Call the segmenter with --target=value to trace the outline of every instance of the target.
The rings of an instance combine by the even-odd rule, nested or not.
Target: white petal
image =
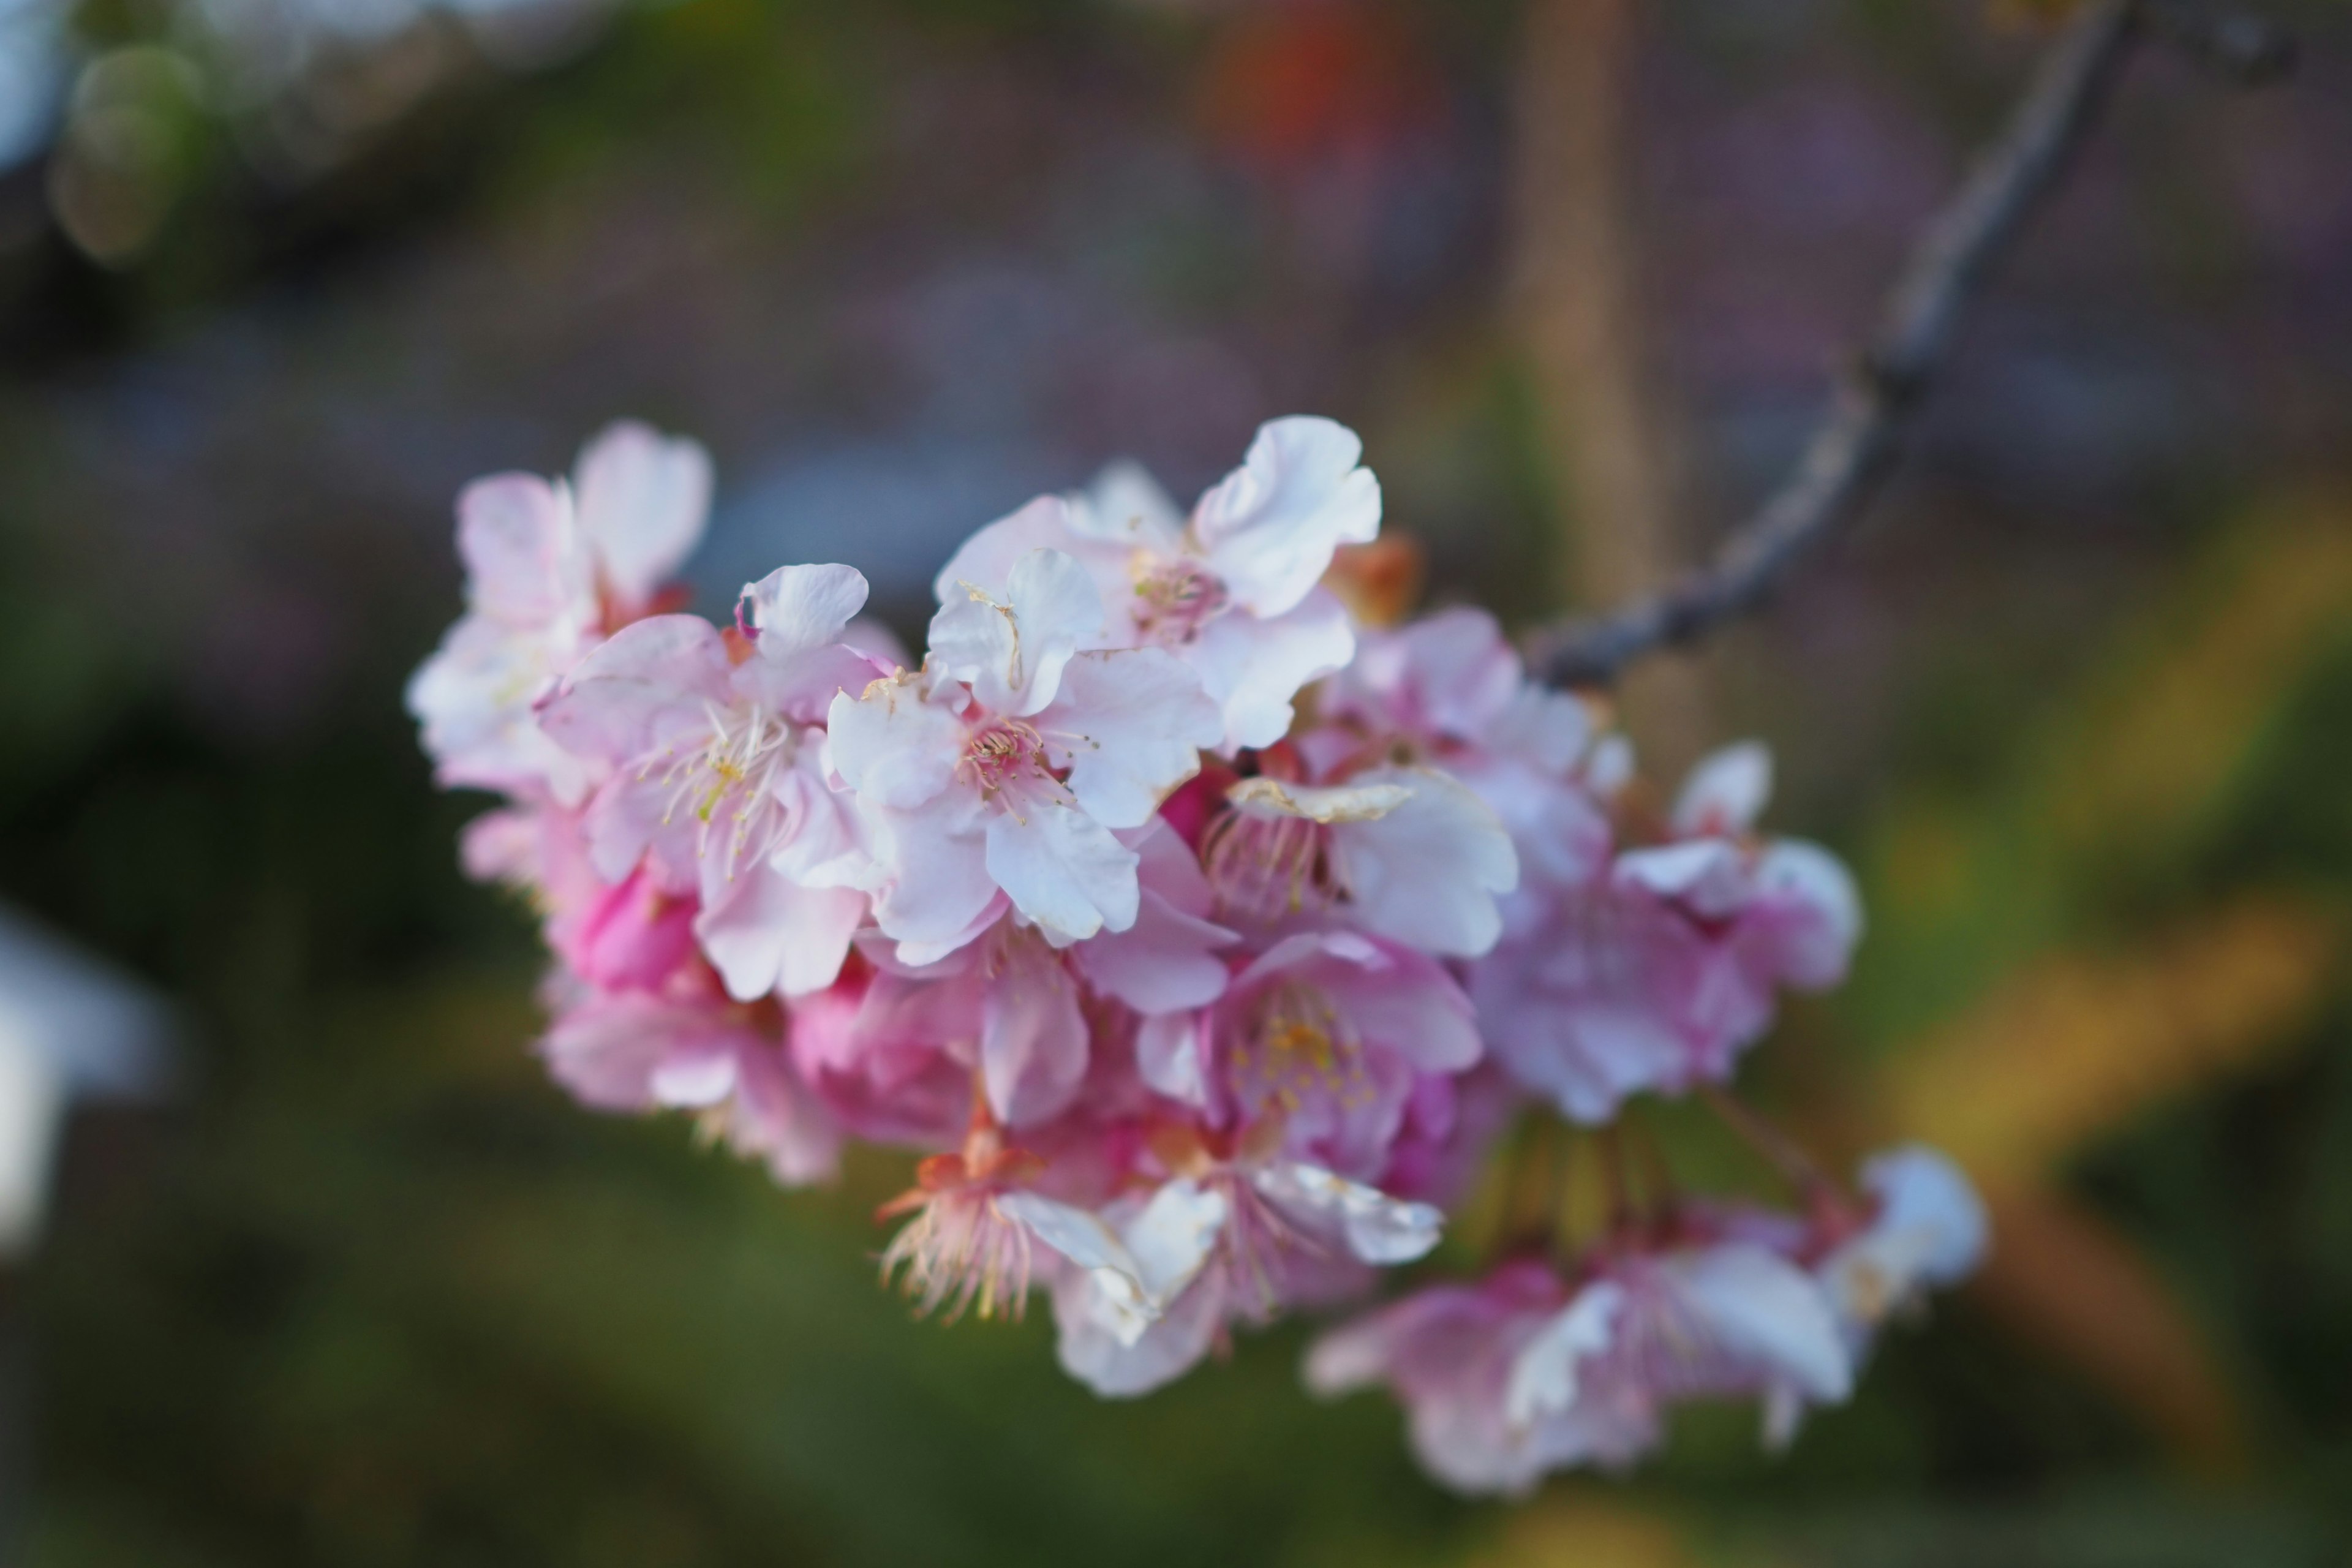
[[[1138,912],[1137,857],[1098,822],[1074,807],[1037,796],[1020,801],[1017,816],[1006,809],[991,814],[986,826],[986,867],[990,876],[1024,916],[1059,940],[1083,940],[1106,928],[1122,931],[1133,924]]]
[[[1224,730],[1221,746],[1229,753],[1241,748],[1270,746],[1288,732],[1295,720],[1294,702],[1299,691],[1313,681],[1345,668],[1355,652],[1356,636],[1345,607],[1335,596],[1318,587],[1287,613],[1263,619],[1245,614],[1220,615],[1202,626],[1197,637],[1181,649],[1181,657],[1199,674],[1203,688],[1222,710]]]
[[[1297,605],[1323,576],[1338,544],[1368,542],[1377,535],[1381,513],[1381,487],[1370,470],[1358,466],[1362,444],[1352,431],[1326,418],[1291,416],[1262,426],[1241,466],[1201,499],[1192,524],[1211,565],[1238,605],[1259,616],[1279,616]]]
[[[989,871],[985,831],[975,805],[952,793],[923,807],[903,812],[878,808],[867,814],[877,876],[873,889],[875,919],[884,933],[900,944],[902,960],[910,963],[932,962],[975,938],[992,918],[999,893]]]
[[[1751,829],[1769,801],[1772,786],[1772,759],[1769,748],[1752,740],[1725,747],[1702,760],[1691,772],[1674,810],[1673,824],[1677,835],[1740,835]]]
[[[1101,595],[1083,564],[1064,551],[1032,550],[1013,563],[1002,598],[976,584],[966,586],[934,616],[929,631],[930,654],[951,676],[971,684],[983,706],[995,712],[1020,718],[1035,713],[1055,700],[1065,665],[1080,647],[1100,647],[1106,620]]]
[[[1074,524],[1070,501],[1061,496],[1043,496],[980,530],[961,544],[935,577],[935,597],[944,606],[966,600],[972,587],[1001,601],[1007,597],[1012,570],[1020,560],[1039,548],[1078,553],[1087,544]]]
[[[690,439],[664,437],[644,424],[627,420],[610,426],[583,449],[573,470],[580,528],[597,551],[607,581],[625,601],[643,604],[674,574],[702,535],[712,486],[711,462],[704,447]]]
[[[1139,1268],[1142,1283],[1153,1302],[1162,1307],[1190,1285],[1209,1258],[1230,1213],[1227,1200],[1223,1193],[1180,1177],[1160,1186],[1139,1214],[1121,1226],[1122,1240]]]
[[[1840,1401],[1851,1393],[1853,1371],[1851,1359],[1827,1298],[1808,1273],[1763,1247],[1736,1243],[1672,1259],[1664,1266],[1721,1352],[1751,1362],[1814,1401]]]
[[[1101,1298],[1103,1316],[1123,1326],[1132,1321],[1137,1334],[1160,1309],[1143,1282],[1143,1270],[1115,1230],[1100,1215],[1033,1193],[1014,1192],[995,1199],[1000,1213],[1028,1228],[1047,1246],[1092,1276],[1094,1287]]]
[[[696,917],[696,933],[704,952],[734,998],[746,1002],[779,990],[788,995],[803,995],[830,985],[837,976],[854,934],[866,910],[865,895],[847,888],[803,888],[770,866],[754,864],[739,869],[735,891],[722,904],[706,904]]]
[[[1056,1283],[1054,1298],[1057,1331],[1056,1358],[1066,1372],[1103,1397],[1126,1398],[1150,1393],[1181,1376],[1206,1355],[1224,1321],[1227,1293],[1217,1275],[1202,1278],[1131,1338],[1124,1338],[1102,1310],[1094,1276],[1080,1275]]]
[[[1070,759],[1070,789],[1083,809],[1108,828],[1133,828],[1150,821],[1167,795],[1198,770],[1201,748],[1216,744],[1223,731],[1221,715],[1191,670],[1172,656],[1155,647],[1079,654],[1068,661],[1061,676],[1061,695],[1037,720],[1037,727],[1054,747]]]
[[[1625,1302],[1622,1289],[1605,1279],[1585,1288],[1520,1351],[1512,1366],[1506,1396],[1506,1417],[1513,1426],[1524,1428],[1547,1416],[1565,1411],[1576,1402],[1580,1381],[1578,1368],[1584,1360],[1606,1352],[1613,1342],[1617,1318]]]
[[[1184,518],[1175,502],[1143,467],[1123,458],[1106,465],[1072,508],[1072,523],[1083,535],[1130,550],[1140,549],[1156,555],[1171,553],[1178,548]]]
[[[1206,1108],[1208,1097],[1202,1055],[1202,1016],[1190,1010],[1149,1016],[1141,1020],[1136,1036],[1137,1069],[1146,1085],[1158,1093],[1185,1104]]]
[[[964,741],[964,725],[946,706],[926,700],[915,682],[893,678],[872,682],[861,697],[843,692],[834,699],[827,712],[828,754],[832,766],[850,789],[877,806],[913,809],[942,794],[952,781]]]
[[[1737,845],[1721,838],[1702,838],[1678,843],[1624,851],[1616,858],[1612,873],[1621,884],[1643,888],[1664,898],[1678,900],[1704,917],[1719,918],[1735,914],[1751,898],[1754,886],[1746,855]]]
[[[761,655],[777,659],[840,641],[848,624],[862,609],[869,594],[866,580],[855,568],[839,564],[804,564],[784,566],[743,589]]]
[[[1858,889],[1844,864],[1827,850],[1803,840],[1783,839],[1769,844],[1759,860],[1754,877],[1759,896],[1783,900],[1811,914],[1812,919],[1792,931],[1786,921],[1780,923],[1786,938],[1780,958],[1790,984],[1816,990],[1834,985],[1843,978],[1854,947],[1863,933],[1864,917]]]
[[[1517,857],[1507,832],[1490,806],[1452,776],[1429,769],[1382,768],[1361,775],[1362,788],[1400,787],[1409,798],[1377,820],[1344,825],[1332,831],[1335,870],[1350,894],[1355,916],[1369,930],[1430,952],[1454,957],[1477,957],[1492,948],[1502,931],[1496,896],[1513,890],[1518,880]]]
[[[1441,1237],[1444,1216],[1435,1206],[1402,1200],[1311,1164],[1286,1163],[1259,1168],[1253,1175],[1253,1185],[1270,1201],[1299,1216],[1310,1216],[1338,1229],[1354,1258],[1368,1264],[1389,1266],[1415,1260],[1432,1251]]]

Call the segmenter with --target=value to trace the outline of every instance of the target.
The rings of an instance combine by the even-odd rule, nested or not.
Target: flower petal
[[[1097,821],[1072,806],[1039,796],[1022,801],[1018,816],[1008,810],[991,814],[985,826],[987,872],[1023,914],[1058,941],[1082,940],[1102,930],[1125,931],[1134,923],[1138,912],[1137,857]]]
[[[1089,816],[1108,828],[1133,828],[1150,821],[1166,795],[1198,770],[1200,749],[1215,744],[1223,733],[1222,718],[1191,670],[1171,655],[1154,647],[1079,654],[1068,661],[1060,678],[1061,692],[1054,705],[1037,718],[1037,727],[1054,747],[1069,757],[1071,792]]]
[[[1040,548],[1023,556],[1012,566],[1002,598],[980,584],[967,584],[934,616],[929,631],[930,656],[951,676],[971,685],[982,705],[995,713],[1022,718],[1036,713],[1055,699],[1065,665],[1080,647],[1100,647],[1106,619],[1101,595],[1083,564],[1066,552]]]
[[[869,592],[866,578],[853,567],[831,563],[786,565],[743,589],[743,600],[749,604],[761,655],[779,659],[841,641],[846,626],[864,606]]]
[[[666,437],[642,422],[621,421],[606,428],[583,449],[574,468],[575,502],[582,531],[595,549],[609,585],[620,598],[633,605],[646,604],[678,568],[702,535],[712,486],[711,462],[703,447],[690,439]]]
[[[1303,416],[1277,419],[1261,426],[1241,466],[1201,499],[1192,523],[1211,566],[1238,605],[1261,617],[1278,616],[1297,605],[1324,575],[1338,544],[1369,542],[1377,535],[1381,506],[1378,479],[1359,465],[1362,443],[1352,431],[1327,418]]]

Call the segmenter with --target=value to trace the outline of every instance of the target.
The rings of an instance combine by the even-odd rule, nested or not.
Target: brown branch
[[[1574,619],[1535,638],[1531,668],[1555,687],[1606,683],[1640,655],[1694,640],[1767,599],[1797,560],[1852,522],[1892,466],[1899,440],[1948,353],[1959,316],[1990,267],[2082,145],[2133,44],[2146,29],[2179,42],[2197,58],[2248,79],[2275,74],[2292,57],[2281,36],[2248,18],[2206,12],[2182,0],[2091,0],[2050,47],[2007,125],[1952,200],[1932,221],[1895,289],[1878,333],[1841,381],[1828,413],[1786,481],[1729,537],[1710,565],[1662,592],[1598,617]]]

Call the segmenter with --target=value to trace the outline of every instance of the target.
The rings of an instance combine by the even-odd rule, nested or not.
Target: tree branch
[[[1948,205],[1935,216],[1897,283],[1876,336],[1841,379],[1830,409],[1789,478],[1727,540],[1711,564],[1664,591],[1601,616],[1572,620],[1535,637],[1530,666],[1554,686],[1604,684],[1638,656],[1696,639],[1768,598],[1798,559],[1853,521],[1891,467],[1901,437],[1947,355],[1958,318],[1990,268],[2080,148],[2142,28],[2163,33],[2200,58],[2247,80],[2275,75],[2293,56],[2282,35],[2250,18],[2208,13],[2182,0],[2091,0],[2048,49],[2007,126]]]

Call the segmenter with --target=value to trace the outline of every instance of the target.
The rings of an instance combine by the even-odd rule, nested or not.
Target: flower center
[[[1369,1097],[1370,1089],[1362,1070],[1360,1044],[1320,988],[1290,981],[1276,986],[1258,1001],[1234,1068],[1238,1084],[1286,1114],[1297,1111],[1310,1096],[1337,1097],[1343,1105],[1353,1105]]]
[[[1135,598],[1131,612],[1139,635],[1149,642],[1182,645],[1195,639],[1203,625],[1223,609],[1229,600],[1223,584],[1215,575],[1188,557],[1139,558],[1134,571]]]
[[[1211,825],[1202,846],[1203,869],[1216,901],[1219,917],[1264,926],[1292,915],[1328,908],[1341,897],[1328,853],[1328,828],[1301,817],[1263,817],[1229,810]]]
[[[1043,738],[1034,727],[1016,720],[998,719],[971,732],[959,768],[990,795],[1031,778],[1053,778]]]
[[[669,791],[662,819],[667,826],[685,811],[698,821],[698,854],[708,858],[716,843],[730,879],[739,864],[768,854],[786,826],[781,811],[765,809],[777,803],[770,785],[778,771],[790,765],[797,750],[798,731],[788,721],[747,703],[730,708],[707,707],[709,730],[703,746],[672,762],[661,777]]]

